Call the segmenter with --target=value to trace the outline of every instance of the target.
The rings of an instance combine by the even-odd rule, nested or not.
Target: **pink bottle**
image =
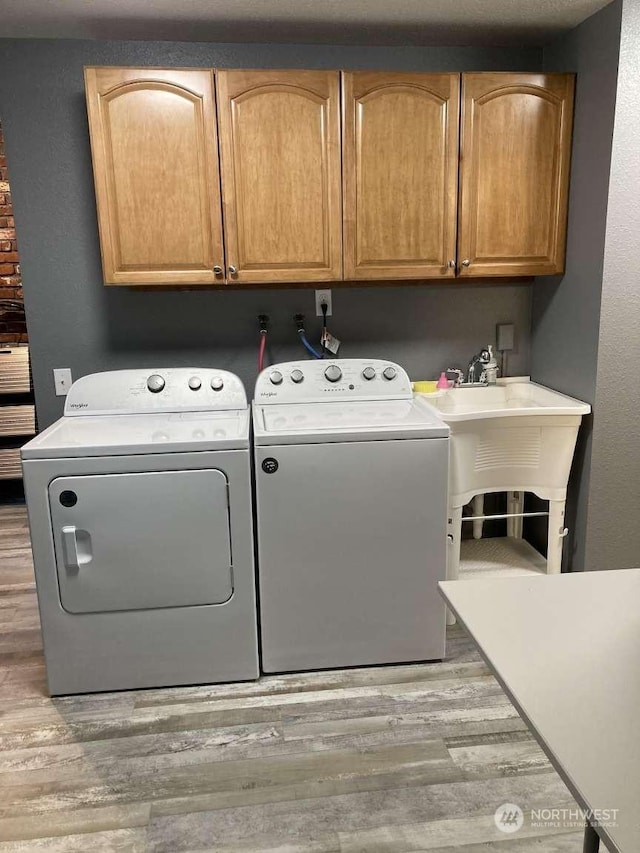
[[[450,388],[450,384],[445,372],[443,371],[440,376],[437,382],[436,386],[438,390],[447,390]]]

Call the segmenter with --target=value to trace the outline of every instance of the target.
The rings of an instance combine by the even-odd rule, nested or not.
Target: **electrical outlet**
[[[321,317],[323,316],[322,306],[324,302],[327,306],[327,316],[332,316],[332,291],[328,289],[326,290],[315,290],[316,316]]]
[[[514,324],[508,323],[510,324],[498,324],[496,328],[496,349],[500,352],[514,351]]]
[[[60,368],[58,369],[53,369],[53,372],[56,396],[66,396],[72,383],[72,374],[70,369],[66,368]]]

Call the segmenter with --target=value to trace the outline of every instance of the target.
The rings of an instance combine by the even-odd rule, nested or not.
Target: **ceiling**
[[[15,37],[114,39],[230,42],[286,42],[356,44],[454,45],[541,45],[573,27],[607,4],[610,0],[0,0],[0,37]]]

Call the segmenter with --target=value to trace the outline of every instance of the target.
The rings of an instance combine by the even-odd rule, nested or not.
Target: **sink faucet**
[[[469,364],[467,378],[467,384],[474,384],[481,383],[486,384],[487,380],[486,375],[486,368],[491,360],[491,355],[488,348],[483,348],[479,354],[473,356]]]
[[[484,386],[497,384],[498,366],[493,353],[493,348],[490,344],[488,347],[482,349],[478,354],[473,356],[468,366],[466,377],[463,371],[457,368],[448,368],[446,372],[447,378],[454,381],[454,387],[465,387],[482,385]]]

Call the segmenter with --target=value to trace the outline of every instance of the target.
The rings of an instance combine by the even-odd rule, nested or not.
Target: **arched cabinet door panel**
[[[412,279],[428,277],[453,277],[455,273],[455,255],[458,155],[459,98],[460,80],[459,74],[433,74],[378,72],[343,72],[343,109],[344,264],[346,279]]]
[[[327,281],[342,278],[342,229],[339,92],[339,71],[260,70],[250,71],[216,71],[226,252],[230,281],[262,283],[267,282]]]
[[[212,70],[170,70],[105,67],[84,69],[104,277],[105,284],[212,284],[224,281],[224,259],[213,75]]]
[[[568,187],[573,113],[574,76],[569,74],[467,73],[462,75],[462,125],[458,249],[459,274],[463,276],[539,275],[561,273],[564,268]]]

